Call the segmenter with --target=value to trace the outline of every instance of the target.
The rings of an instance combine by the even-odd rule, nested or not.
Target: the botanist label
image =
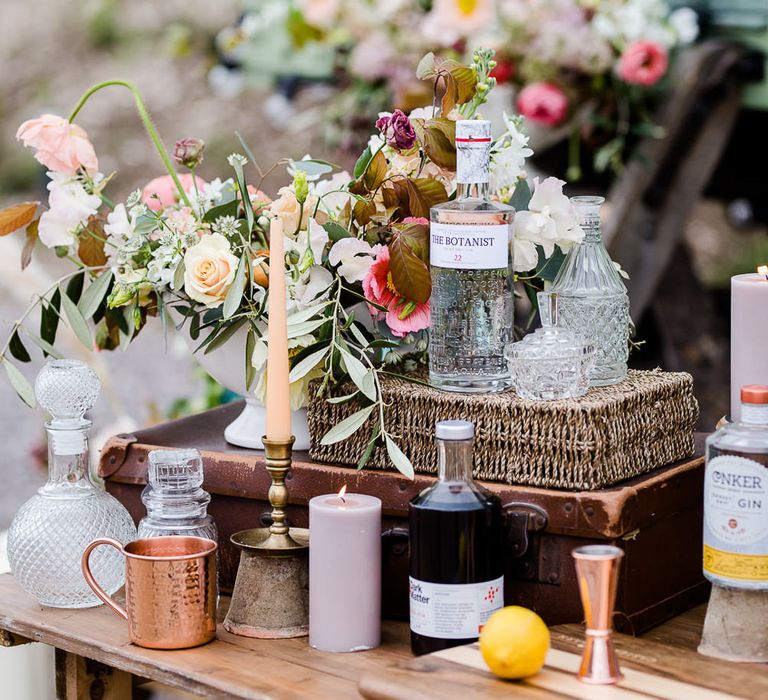
[[[747,582],[768,582],[768,469],[759,463],[743,457],[723,454],[710,460],[706,469],[705,488],[704,571],[721,579],[729,579],[735,584]]]
[[[505,223],[501,224],[445,224],[432,222],[430,229],[430,264],[435,267],[455,269],[484,270],[507,268],[509,260],[509,225]]]

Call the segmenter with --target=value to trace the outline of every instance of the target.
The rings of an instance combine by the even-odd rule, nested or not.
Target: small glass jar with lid
[[[176,450],[153,450],[149,455],[148,483],[141,495],[148,514],[139,522],[138,533],[139,538],[174,535],[201,537],[217,541],[217,530],[214,520],[206,511],[211,497],[202,487],[204,474],[201,455],[197,449],[180,449]]]
[[[594,364],[595,354],[594,346],[584,341],[581,336],[558,326],[558,294],[542,291],[538,296],[542,327],[520,341],[507,346],[506,354],[513,384],[518,395],[522,398],[532,400],[553,400],[574,398],[584,395],[589,388],[590,374]]]

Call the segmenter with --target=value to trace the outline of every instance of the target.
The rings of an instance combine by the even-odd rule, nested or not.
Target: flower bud
[[[302,170],[297,170],[294,175],[293,182],[293,188],[296,199],[301,206],[307,199],[309,191],[307,176],[306,172]]]
[[[180,164],[190,169],[198,166],[203,160],[203,152],[205,144],[202,139],[190,137],[176,141],[173,157]]]

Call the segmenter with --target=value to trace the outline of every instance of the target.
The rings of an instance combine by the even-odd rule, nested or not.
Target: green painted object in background
[[[752,83],[746,87],[743,98],[745,107],[768,111],[768,0],[669,0],[671,8],[690,7],[708,19],[705,38],[723,38],[735,40],[762,52],[766,57],[766,76],[761,83]]]

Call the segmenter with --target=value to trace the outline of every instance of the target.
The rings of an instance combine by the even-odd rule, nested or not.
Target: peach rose
[[[151,210],[158,212],[163,211],[164,209],[177,203],[179,199],[179,193],[176,185],[170,175],[165,175],[153,179],[142,189],[142,202],[148,206]],[[189,192],[193,187],[193,176],[190,174],[182,174],[177,176],[185,192]],[[206,183],[202,178],[195,176],[198,189],[202,188]]]
[[[234,279],[239,261],[237,257],[231,253],[230,244],[224,236],[215,233],[201,237],[200,242],[188,249],[184,257],[185,270],[184,279],[184,289],[190,298],[203,304],[209,308],[215,308],[221,305]]]
[[[294,237],[298,230],[306,230],[309,218],[313,217],[321,224],[327,222],[327,214],[321,210],[315,211],[318,207],[318,198],[311,194],[304,203],[303,208],[299,204],[293,191],[286,186],[277,191],[280,196],[269,205],[269,212],[280,219],[285,235]]]
[[[35,158],[52,171],[73,175],[81,167],[92,173],[98,171],[98,161],[93,147],[85,130],[61,117],[49,114],[45,114],[40,117],[26,121],[19,127],[15,137],[26,146],[36,149]]]

